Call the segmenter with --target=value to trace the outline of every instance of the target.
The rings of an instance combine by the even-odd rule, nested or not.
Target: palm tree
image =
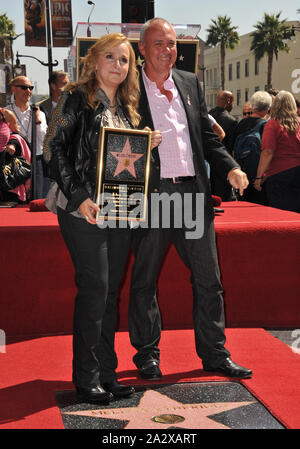
[[[6,14],[1,14],[0,17],[0,63],[4,64],[7,60],[8,62],[11,57],[11,49],[10,44],[9,37],[15,37],[15,33],[14,28],[15,26],[13,22],[9,19],[8,18]]]
[[[225,88],[225,63],[226,47],[233,50],[238,43],[240,39],[237,31],[236,31],[238,27],[231,25],[231,18],[226,16],[218,16],[216,20],[211,19],[212,23],[206,31],[208,32],[208,36],[206,42],[207,45],[211,45],[215,46],[220,43],[221,69],[221,86],[223,91]]]
[[[284,41],[285,37],[291,29],[288,25],[285,24],[285,20],[280,20],[281,11],[280,13],[270,15],[265,12],[263,21],[259,21],[254,27],[257,29],[251,34],[252,40],[250,49],[254,54],[257,60],[261,60],[266,53],[268,59],[267,82],[268,88],[272,87],[272,74],[273,58],[275,54],[276,61],[278,58],[279,51],[289,52],[290,50],[289,46]]]
[[[11,40],[8,38],[12,38],[16,36],[14,29],[15,25],[11,20],[9,20],[6,14],[1,14],[0,17],[0,64],[6,64],[11,58],[12,53],[11,52]],[[11,79],[11,71],[6,72],[7,66],[5,69],[5,73],[6,93],[0,93],[0,105],[5,106],[9,100],[9,94],[10,90],[8,87],[9,80]]]

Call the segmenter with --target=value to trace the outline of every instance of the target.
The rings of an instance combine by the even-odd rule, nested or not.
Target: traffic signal
[[[122,23],[144,23],[148,20],[154,17],[154,0],[122,0]]]

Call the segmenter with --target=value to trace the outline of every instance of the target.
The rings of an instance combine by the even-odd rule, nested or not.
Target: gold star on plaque
[[[227,429],[230,428],[214,420],[211,416],[227,411],[252,404],[255,402],[231,402],[199,403],[185,404],[172,399],[165,395],[153,390],[146,390],[141,398],[139,403],[136,407],[114,408],[105,408],[93,410],[86,410],[71,412],[63,412],[63,414],[85,416],[104,419],[117,419],[128,422],[124,428],[129,429],[167,429],[170,425],[175,424],[176,428],[193,429]]]
[[[182,61],[184,60],[184,56],[182,54],[179,56],[179,60]]]
[[[131,152],[131,148],[128,137],[126,141],[126,142],[122,151],[123,152],[115,152],[111,151],[110,154],[114,156],[118,161],[118,164],[115,171],[114,176],[114,177],[121,173],[122,171],[127,170],[132,176],[136,178],[136,174],[135,170],[134,163],[144,155],[142,154],[138,154]]]

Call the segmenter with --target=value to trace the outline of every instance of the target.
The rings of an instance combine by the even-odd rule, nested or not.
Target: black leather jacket
[[[63,92],[52,117],[45,140],[44,150],[49,169],[49,178],[55,181],[68,200],[66,211],[72,212],[77,209],[82,202],[89,197],[95,199],[96,182],[97,174],[97,163],[100,129],[102,114],[104,107],[102,103],[94,110],[86,103],[86,94],[79,89],[71,93],[69,92]],[[125,111],[124,112],[129,123],[131,123]]]

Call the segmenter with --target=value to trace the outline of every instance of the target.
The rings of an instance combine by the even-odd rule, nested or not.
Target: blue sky
[[[300,20],[300,14],[296,14],[300,6],[300,0],[251,0],[246,2],[241,0],[215,0],[211,1],[195,0],[155,0],[155,15],[165,18],[174,24],[197,24],[201,25],[200,37],[205,40],[207,35],[206,31],[211,21],[219,15],[227,15],[231,17],[233,25],[238,26],[238,34],[245,34],[253,30],[253,25],[262,19],[264,12],[275,13],[282,11],[281,17],[290,20]],[[94,0],[95,6],[90,22],[113,23],[121,23],[121,0]],[[0,14],[7,13],[8,17],[14,21],[17,34],[24,32],[24,25],[23,0],[1,0]],[[22,62],[26,62],[28,74],[32,81],[37,81],[38,93],[47,93],[48,68],[43,66],[36,61],[24,58]],[[91,9],[86,0],[72,0],[73,24],[73,32],[75,32],[77,22],[86,22]],[[14,43],[14,53],[32,55],[47,62],[47,48],[25,47],[24,37],[20,36]],[[53,48],[53,60],[57,59],[60,63],[58,69],[63,69],[62,62],[69,52],[67,48],[59,49]]]

